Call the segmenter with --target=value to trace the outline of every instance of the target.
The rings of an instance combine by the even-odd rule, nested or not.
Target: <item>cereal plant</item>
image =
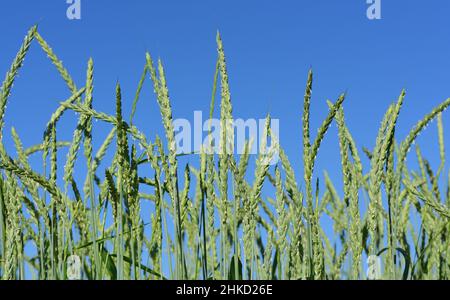
[[[397,101],[388,108],[380,125],[373,149],[367,149],[357,143],[346,125],[344,106],[346,94],[342,93],[334,102],[328,101],[328,114],[317,130],[310,127],[313,84],[313,70],[309,72],[298,123],[304,133],[298,140],[302,166],[298,171],[290,162],[281,142],[270,130],[270,116],[267,116],[264,143],[271,142],[274,150],[251,156],[249,140],[241,156],[231,153],[227,147],[233,147],[233,130],[227,121],[233,118],[232,102],[223,43],[218,33],[216,71],[213,79],[210,118],[216,112],[218,103],[221,123],[219,147],[223,150],[218,154],[211,153],[212,142],[198,153],[177,153],[169,86],[162,61],[154,61],[150,53],[146,53],[144,70],[133,101],[123,100],[120,82],[116,86],[115,115],[103,113],[95,104],[95,63],[88,60],[85,82],[78,87],[60,59],[34,26],[28,32],[1,86],[0,97],[0,277],[5,280],[20,279],[136,279],[312,279],[317,280],[340,279],[450,279],[450,174],[445,174],[445,159],[443,118],[450,103],[450,98],[422,117],[402,141],[396,136],[397,120],[407,100],[405,91],[401,91]],[[4,128],[4,117],[15,79],[20,71],[32,43],[38,44],[64,80],[71,95],[54,111],[43,131],[42,143],[25,149],[17,131]],[[158,136],[135,126],[133,120],[142,89],[153,89],[160,109],[165,136]],[[332,122],[337,125],[342,178],[330,178],[326,172],[319,178],[314,177],[317,157]],[[414,141],[434,119],[437,124],[440,165],[435,171]],[[77,113],[78,121],[70,142],[58,138],[59,120],[71,111]],[[74,175],[76,161],[86,162],[84,181],[77,181]],[[411,150],[415,150],[419,170],[412,170],[405,160]],[[98,136],[93,129],[94,119],[110,130],[106,137]],[[334,234],[325,234],[322,219],[325,215],[332,220]],[[6,136],[13,138],[15,151],[9,153],[2,139]],[[41,167],[33,169],[29,161],[31,156],[42,157]],[[132,103],[131,117],[123,114],[123,103]],[[72,275],[71,265],[79,258],[79,274]],[[181,165],[180,156],[193,156],[190,165]],[[104,138],[100,147],[94,150],[93,139]],[[274,165],[270,164],[275,150],[280,160]],[[363,165],[362,155],[371,161],[368,166]],[[151,204],[151,209],[143,208],[143,202]],[[59,153],[65,153],[65,160],[61,161]],[[370,199],[366,208],[362,198]]]

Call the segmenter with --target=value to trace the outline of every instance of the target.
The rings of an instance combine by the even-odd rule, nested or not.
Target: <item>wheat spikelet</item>
[[[35,36],[36,39],[40,45],[43,50],[47,55],[57,69],[61,76],[64,80],[72,93],[76,93],[77,89],[76,85],[75,84],[68,71],[64,67],[62,62],[56,55],[48,44],[39,33],[39,32],[36,31]]]
[[[2,140],[4,120],[5,113],[7,101],[11,93],[12,86],[19,71],[22,66],[32,41],[36,35],[37,26],[33,26],[28,32],[11,66],[9,71],[8,71],[0,89],[0,141]]]

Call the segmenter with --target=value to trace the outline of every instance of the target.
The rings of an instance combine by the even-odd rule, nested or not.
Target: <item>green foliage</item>
[[[343,105],[346,94],[341,94],[335,103],[328,102],[329,111],[313,139],[310,132],[310,108],[312,103],[313,73],[309,71],[303,102],[302,128],[303,148],[302,159],[303,181],[296,180],[296,171],[276,137],[270,130],[270,115],[266,121],[262,150],[271,138],[271,150],[257,155],[253,170],[249,170],[251,141],[246,142],[242,156],[233,155],[232,102],[222,38],[217,34],[217,57],[209,117],[214,115],[216,94],[220,94],[220,154],[211,154],[212,143],[193,156],[185,167],[180,167],[180,157],[177,153],[171,103],[164,67],[160,59],[155,67],[151,55],[146,53],[143,73],[138,83],[129,118],[124,118],[121,86],[116,86],[116,115],[110,115],[94,109],[94,62],[88,60],[85,87],[78,89],[68,71],[34,26],[28,33],[1,85],[0,96],[0,278],[5,279],[26,279],[25,265],[33,271],[36,279],[67,279],[66,265],[69,255],[81,257],[82,279],[366,279],[366,255],[377,255],[384,262],[383,279],[450,279],[450,175],[445,179],[445,151],[443,117],[450,100],[445,100],[416,124],[403,141],[396,141],[397,120],[405,99],[405,91],[401,92],[398,101],[389,107],[382,121],[373,149],[361,148],[370,159],[370,168],[365,172],[358,146],[347,128]],[[8,153],[3,142],[4,115],[13,84],[33,40],[37,41],[65,82],[71,94],[54,112],[43,131],[42,143],[25,149],[17,131],[13,127],[11,132],[16,154]],[[326,172],[323,179],[315,178],[314,169],[321,144],[333,122],[337,124],[342,175],[340,192]],[[132,122],[147,79],[152,80],[152,87],[160,110],[165,138],[148,137]],[[419,135],[433,119],[437,119],[438,146],[440,162],[436,172],[416,145],[419,171],[412,170],[406,163],[408,152]],[[58,140],[58,123],[67,110],[78,113],[78,121],[71,141]],[[94,120],[101,120],[110,131],[94,153]],[[76,182],[74,173],[78,160],[86,160],[86,172],[82,186]],[[43,158],[41,172],[32,168],[29,157],[39,152]],[[328,237],[320,223],[325,216],[333,223],[334,234]],[[275,155],[276,150],[280,160],[274,167],[268,163]],[[67,153],[65,162],[58,160],[60,151]],[[143,210],[143,202],[150,202],[150,209]],[[62,169],[65,175],[57,178]]]

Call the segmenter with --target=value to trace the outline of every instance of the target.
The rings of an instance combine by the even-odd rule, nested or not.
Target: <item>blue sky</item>
[[[6,72],[28,28],[37,22],[41,33],[62,60],[80,87],[84,85],[87,60],[92,56],[95,64],[95,109],[114,113],[114,86],[118,79],[123,86],[125,111],[129,112],[136,87],[144,65],[146,50],[163,60],[166,70],[174,117],[192,119],[194,110],[208,111],[216,56],[215,33],[220,30],[226,51],[234,116],[241,118],[264,118],[267,113],[280,120],[280,140],[301,179],[301,115],[302,101],[308,68],[312,67],[315,74],[311,119],[313,136],[327,112],[326,98],[335,101],[341,92],[347,91],[348,96],[344,105],[347,123],[359,146],[373,148],[379,124],[388,105],[398,97],[403,87],[408,91],[398,124],[397,138],[402,140],[413,125],[435,106],[450,96],[450,28],[448,21],[450,2],[443,0],[428,1],[382,0],[382,20],[369,20],[366,16],[366,0],[294,0],[290,1],[246,0],[211,1],[201,0],[132,1],[82,0],[82,20],[67,20],[65,0],[39,1],[5,0],[0,3],[0,33],[2,44],[0,55],[0,74]],[[61,101],[70,96],[66,86],[38,46],[34,44],[14,88],[6,113],[6,132],[14,125],[27,147],[39,143],[47,120]],[[162,130],[158,108],[148,81],[137,112],[137,123],[151,139]],[[340,163],[336,129],[334,124],[320,150],[317,170],[328,170],[332,178],[340,179]],[[419,139],[424,154],[436,170],[438,164],[437,131],[434,123]],[[60,138],[69,140],[76,121],[74,113],[61,122]],[[449,116],[447,112],[443,117],[445,129],[450,127]],[[97,133],[104,136],[108,131],[99,127]]]
[[[349,92],[345,107],[348,125],[360,146],[372,147],[379,123],[388,104],[397,98],[402,88],[407,88],[407,99],[400,118],[398,137],[403,137],[412,125],[426,112],[450,95],[447,82],[450,63],[450,28],[446,21],[450,4],[446,1],[382,1],[382,20],[368,20],[366,16],[367,5],[364,0],[338,1],[323,0],[305,1],[174,1],[126,1],[82,0],[82,20],[68,20],[66,16],[67,3],[63,0],[43,1],[2,1],[0,8],[0,33],[3,41],[0,59],[0,70],[6,71],[28,28],[35,23],[39,24],[40,31],[64,62],[80,87],[84,84],[86,64],[89,57],[93,57],[95,63],[96,109],[113,113],[114,85],[118,79],[123,86],[125,102],[129,108],[144,62],[144,54],[147,49],[155,57],[160,57],[165,64],[175,117],[192,118],[194,110],[208,110],[216,54],[215,35],[217,30],[221,31],[226,51],[235,118],[264,118],[267,112],[280,120],[280,139],[293,162],[300,167],[301,115],[302,96],[308,68],[312,67],[315,73],[312,113],[312,128],[318,127],[327,110],[325,99],[335,100],[342,91]],[[47,119],[59,102],[69,95],[63,82],[38,47],[34,45],[18,80],[7,110],[7,126],[14,125],[25,142],[32,144],[38,142]],[[151,89],[147,88],[137,117],[148,130],[161,130],[156,102],[151,99]],[[331,133],[326,139],[318,168],[333,169],[337,158],[335,134]],[[435,143],[435,130],[431,129],[420,140]]]

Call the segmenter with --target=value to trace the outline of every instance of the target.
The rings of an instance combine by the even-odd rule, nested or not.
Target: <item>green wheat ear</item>
[[[47,55],[48,57],[56,68],[63,79],[72,93],[76,93],[77,89],[77,88],[72,78],[67,70],[63,65],[62,61],[57,57],[53,50],[39,33],[36,30],[35,37],[42,49]]]
[[[2,139],[4,122],[4,118],[7,101],[11,93],[12,86],[19,71],[23,64],[26,55],[30,47],[31,43],[35,37],[37,29],[37,26],[33,26],[28,32],[25,38],[23,43],[15,57],[9,71],[8,71],[2,84],[0,90],[0,142]]]
[[[438,115],[446,110],[450,105],[450,98],[449,98],[436,107],[413,127],[403,142],[402,141],[399,157],[399,165],[402,165],[411,146],[415,140],[424,128]]]
[[[450,275],[449,262],[450,172],[445,180],[441,176],[445,171],[444,111],[450,106],[450,98],[441,103],[416,124],[398,145],[396,138],[398,119],[406,93],[402,91],[396,103],[390,105],[380,125],[373,149],[362,149],[368,156],[368,170],[346,122],[352,116],[344,115],[343,104],[346,94],[341,94],[335,103],[327,101],[328,111],[315,136],[311,136],[311,111],[313,72],[309,70],[304,94],[301,133],[303,152],[300,162],[290,161],[279,140],[270,130],[270,115],[266,119],[264,137],[259,143],[260,151],[253,162],[251,153],[253,138],[245,143],[242,156],[233,155],[234,137],[231,96],[225,52],[221,36],[217,34],[217,54],[209,112],[210,119],[214,114],[217,90],[220,82],[220,154],[211,153],[212,140],[196,155],[178,155],[166,72],[160,59],[155,66],[149,52],[132,102],[128,124],[125,120],[121,87],[117,82],[115,114],[111,115],[94,109],[94,65],[91,58],[87,64],[85,88],[77,88],[72,77],[34,26],[30,29],[1,85],[0,94],[0,271],[1,279],[66,279],[66,261],[73,254],[80,256],[83,279],[296,279],[364,279],[366,266],[363,253],[377,255],[382,261],[384,279],[448,279]],[[70,94],[53,113],[46,125],[42,143],[27,148],[13,126],[10,133],[14,146],[12,156],[2,139],[6,107],[14,83],[34,38],[38,42],[67,85]],[[164,140],[156,134],[154,144],[133,122],[147,75],[151,79],[164,129]],[[337,123],[340,160],[333,167],[341,168],[342,174],[333,180],[325,170],[322,186],[314,176],[319,151],[333,121]],[[417,138],[433,119],[437,120],[437,147],[440,160],[439,167],[424,155],[428,153],[416,145],[417,169],[406,163],[407,154]],[[61,123],[67,109],[80,114],[70,142],[62,141]],[[100,125],[106,125],[108,134],[100,139],[92,120],[101,120]],[[44,168],[36,169],[31,155],[41,152]],[[84,170],[84,185],[79,185],[77,173]],[[281,161],[272,168],[270,164],[277,153]],[[61,150],[67,152],[65,165],[60,158]],[[325,217],[333,224],[328,229],[322,221]],[[86,160],[85,168],[78,168],[78,160]],[[179,180],[184,171],[183,187],[179,190]],[[303,181],[297,181],[298,171],[303,171]],[[265,152],[269,136],[273,146]],[[207,131],[213,132],[211,120]],[[78,157],[82,145],[84,156]]]

